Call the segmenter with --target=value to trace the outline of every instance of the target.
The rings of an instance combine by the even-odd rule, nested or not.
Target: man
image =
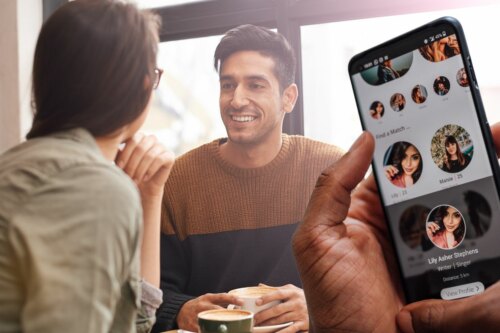
[[[157,331],[178,327],[193,331],[197,330],[197,314],[204,310],[225,307],[229,304],[241,304],[236,297],[225,292],[233,289],[262,283],[279,287],[277,291],[262,297],[262,304],[281,299],[280,304],[255,315],[256,325],[264,326],[294,322],[281,332],[294,332],[308,329],[309,319],[300,280],[291,250],[291,237],[303,215],[312,190],[320,171],[338,159],[342,153],[338,148],[301,137],[282,134],[283,117],[292,110],[299,95],[294,81],[295,58],[291,47],[283,36],[265,28],[245,25],[231,30],[223,37],[215,52],[215,67],[220,77],[220,113],[227,132],[227,138],[216,140],[189,152],[177,160],[165,189],[162,229],[162,287],[165,299],[157,314]]]
[[[392,60],[385,60],[384,62],[380,64],[377,70],[378,79],[379,79],[378,83],[380,84],[388,82],[400,77],[399,73],[392,67]]]
[[[313,332],[379,332],[383,333],[402,332],[406,333],[437,332],[497,332],[500,325],[500,283],[495,284],[479,295],[455,301],[427,300],[403,306],[403,296],[394,254],[391,247],[376,186],[372,175],[352,193],[352,199],[350,193],[362,179],[369,165],[375,143],[371,135],[364,133],[341,160],[323,173],[312,195],[302,224],[298,227],[293,239],[293,245],[309,308]],[[500,122],[491,128],[497,149],[497,155],[500,155]]]

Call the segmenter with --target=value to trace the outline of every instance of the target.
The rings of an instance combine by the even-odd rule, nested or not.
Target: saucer
[[[268,326],[258,326],[254,327],[252,332],[255,333],[270,333],[278,331],[278,330],[289,326],[293,324],[293,322],[289,322],[281,324]]]

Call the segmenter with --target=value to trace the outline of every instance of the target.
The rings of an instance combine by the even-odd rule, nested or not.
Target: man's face
[[[274,60],[255,51],[240,51],[229,56],[224,62],[220,71],[220,113],[230,141],[240,144],[259,144],[264,143],[271,138],[281,135],[284,114],[292,110],[283,105],[286,100],[285,94],[281,94],[279,83],[273,71],[274,67]]]

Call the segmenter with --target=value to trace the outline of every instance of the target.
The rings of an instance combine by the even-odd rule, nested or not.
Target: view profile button
[[[467,284],[446,288],[441,290],[441,295],[442,299],[449,300],[461,298],[470,296],[484,292],[484,285],[480,282],[476,282]]]

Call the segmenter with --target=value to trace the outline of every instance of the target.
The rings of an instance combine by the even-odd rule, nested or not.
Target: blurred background
[[[496,66],[500,48],[499,44],[500,24],[500,1],[477,0],[409,1],[388,0],[373,2],[361,0],[231,0],[188,1],[184,0],[137,0],[138,6],[156,11],[163,19],[158,66],[164,70],[164,76],[154,98],[153,108],[143,128],[145,132],[154,134],[178,155],[209,141],[226,135],[219,113],[218,99],[219,91],[218,78],[213,66],[213,52],[223,33],[234,26],[247,23],[267,26],[284,34],[295,49],[299,59],[297,81],[301,96],[293,112],[286,118],[284,131],[291,134],[301,134],[348,149],[350,145],[362,131],[347,71],[347,64],[352,56],[366,49],[442,16],[453,16],[461,22],[466,35],[489,122],[500,122],[500,69]],[[31,63],[37,35],[44,18],[67,0],[0,0],[0,152],[21,141],[31,124],[30,93]]]

